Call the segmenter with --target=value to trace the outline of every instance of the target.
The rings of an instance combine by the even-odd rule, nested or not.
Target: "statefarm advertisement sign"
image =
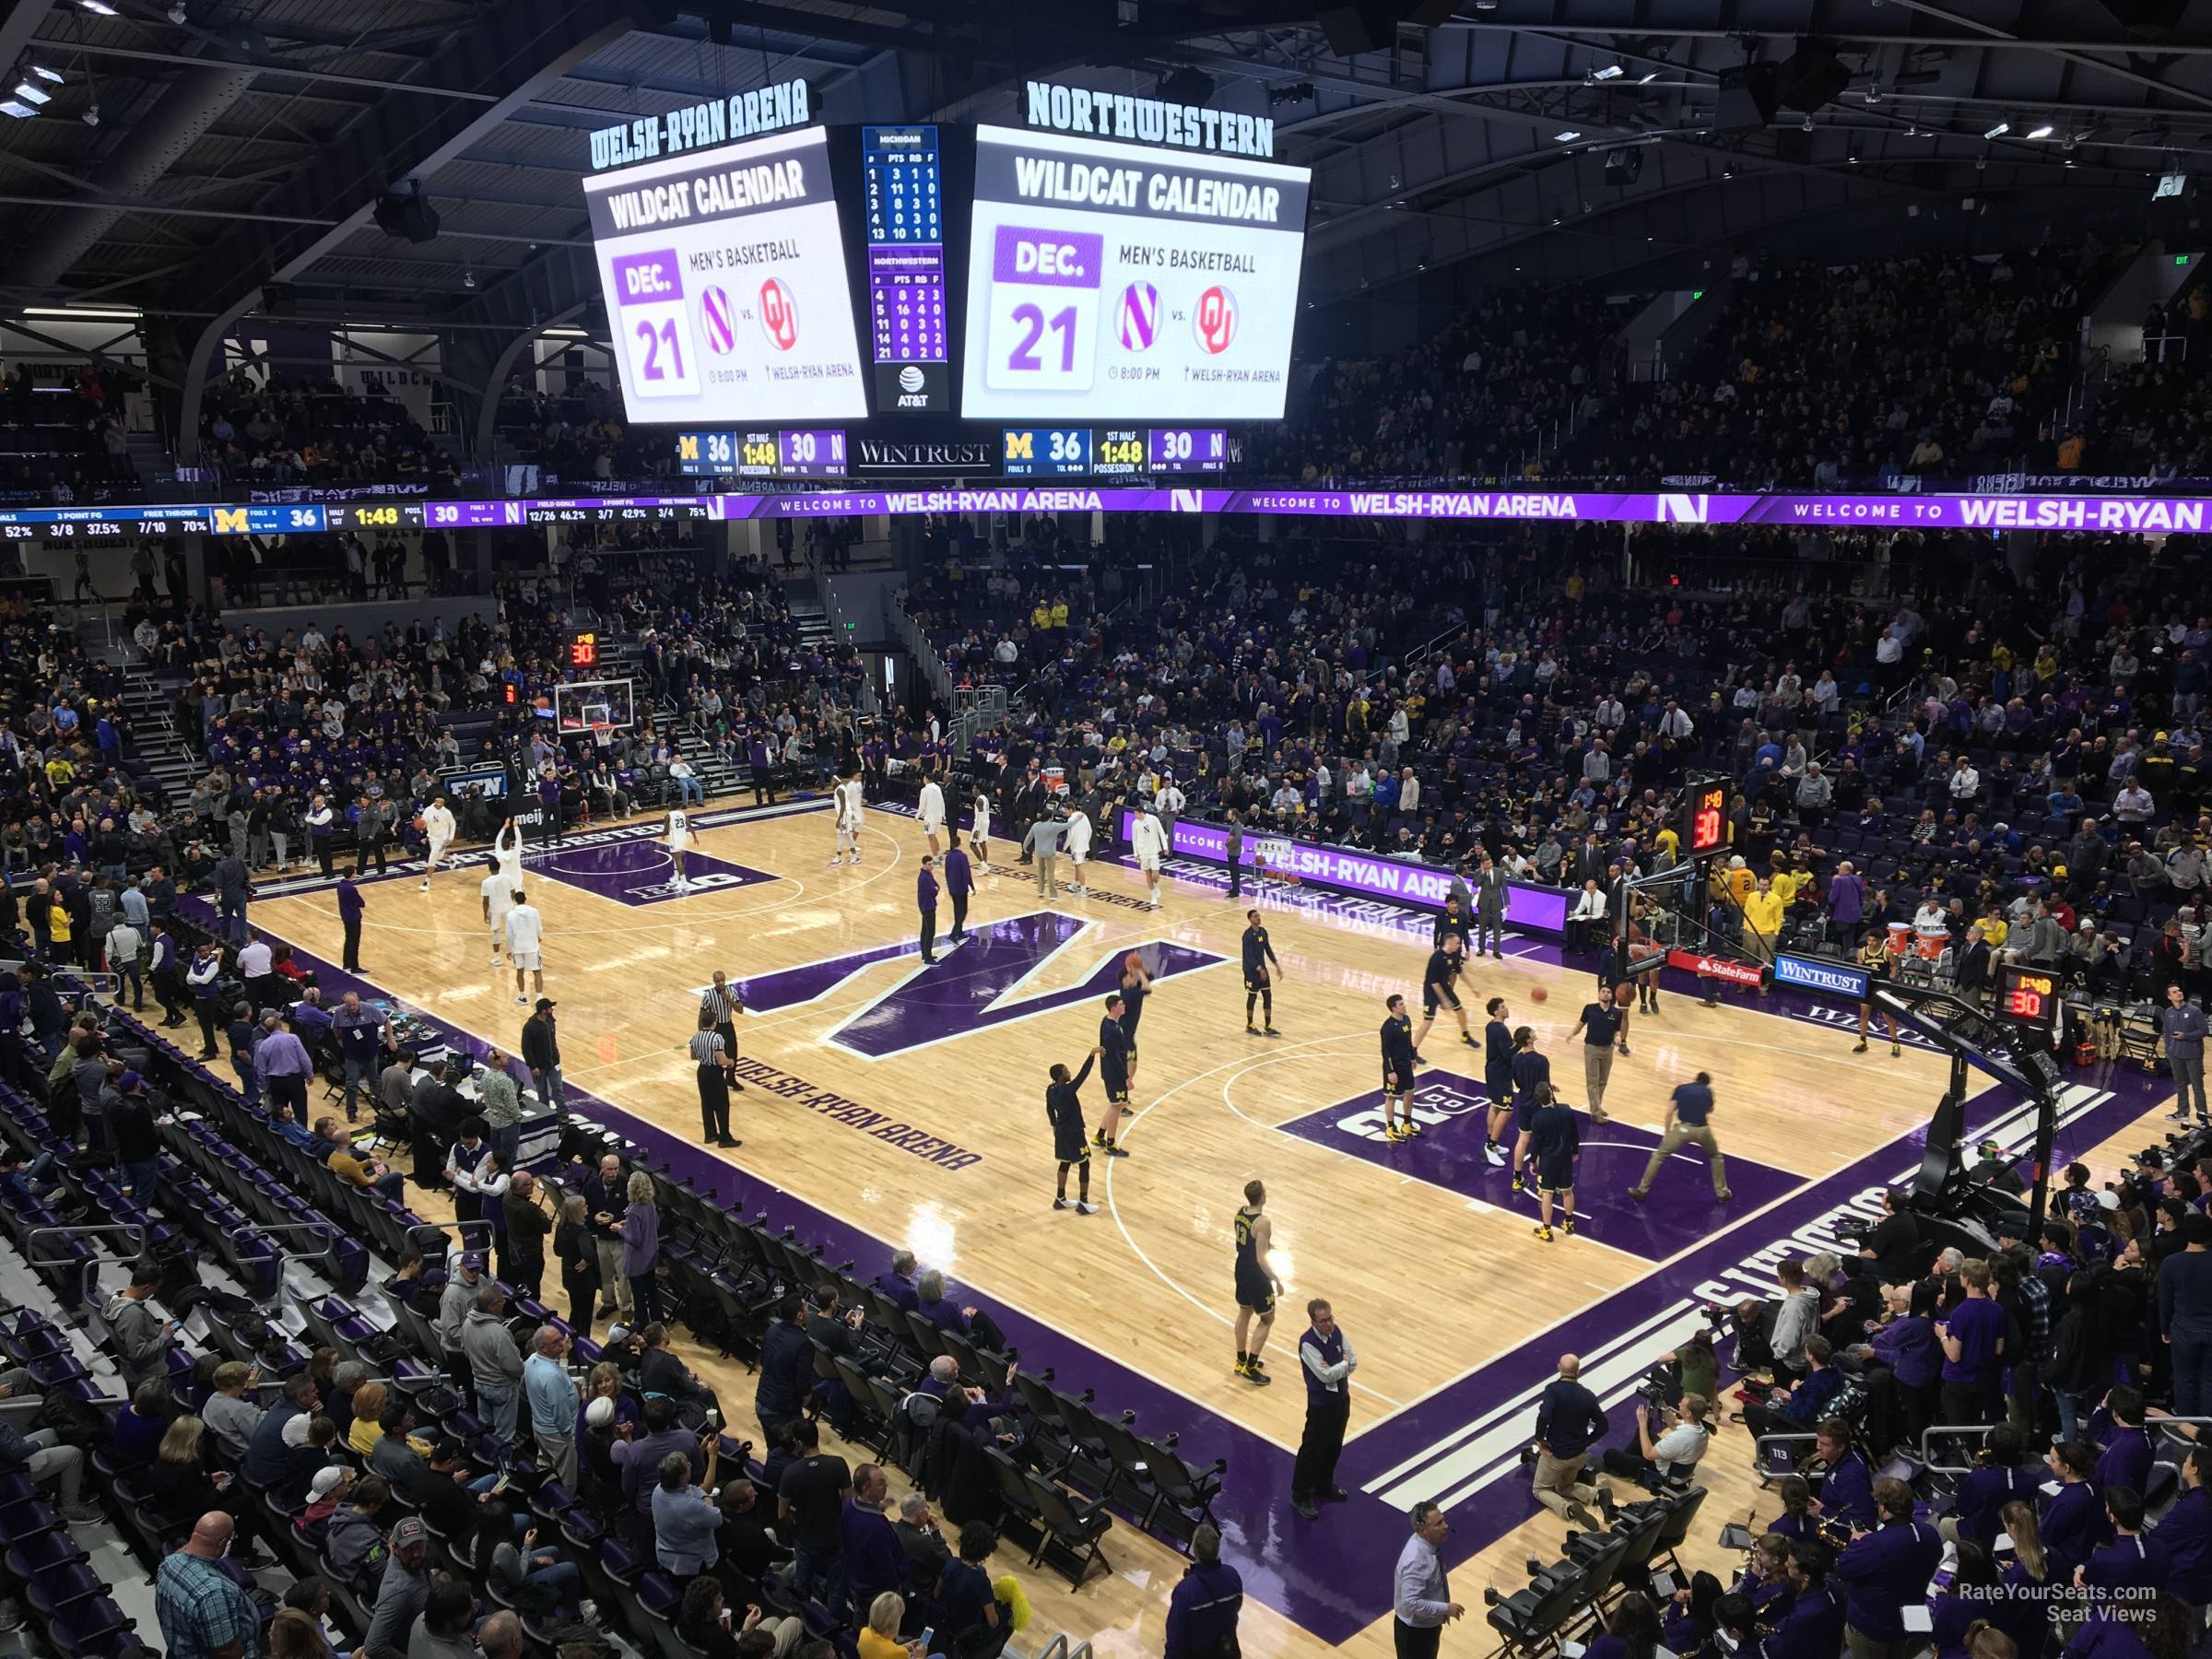
[[[1668,950],[1666,959],[1668,966],[1700,976],[1745,986],[1759,986],[1765,982],[1766,971],[1762,965],[1748,964],[1677,947]]]

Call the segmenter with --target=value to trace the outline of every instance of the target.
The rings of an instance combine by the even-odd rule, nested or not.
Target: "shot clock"
[[[1999,966],[1997,1012],[2007,1022],[2026,1030],[2049,1033],[2056,1030],[2062,996],[2062,982],[2053,971],[2009,961]]]
[[[1726,844],[1728,830],[1726,814],[1728,784],[1724,780],[1692,784],[1684,806],[1684,819],[1680,831],[1684,857],[1692,858],[1720,851]]]

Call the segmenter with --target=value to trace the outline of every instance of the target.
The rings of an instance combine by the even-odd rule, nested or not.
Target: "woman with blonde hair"
[[[900,1639],[900,1630],[905,1618],[905,1599],[896,1591],[886,1591],[877,1595],[869,1606],[866,1627],[859,1633],[858,1651],[861,1659],[923,1659],[922,1644],[917,1641],[911,1646]]]
[[[630,1174],[625,1193],[629,1202],[622,1219],[613,1224],[623,1242],[623,1270],[631,1284],[636,1326],[653,1324],[664,1317],[656,1275],[661,1245],[654,1182],[649,1173],[638,1170]]]
[[[365,1463],[384,1433],[381,1419],[390,1392],[382,1382],[371,1381],[360,1383],[354,1393],[354,1413],[346,1442]]]
[[[2019,1653],[2042,1653],[2052,1618],[2071,1588],[2043,1546],[2035,1504],[2021,1499],[2006,1503],[1999,1512],[2000,1524],[2012,1545],[2011,1563],[2003,1574],[2001,1594],[1987,1604],[1994,1625],[2010,1638]]]

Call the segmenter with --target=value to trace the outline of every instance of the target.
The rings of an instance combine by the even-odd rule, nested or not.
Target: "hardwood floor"
[[[1231,1425],[1233,1478],[1266,1481],[1223,1523],[1247,1585],[1244,1651],[1257,1656],[1389,1651],[1388,1563],[1403,1540],[1407,1493],[1440,1496],[1480,1550],[1453,1568],[1454,1591],[1479,1624],[1482,1587],[1517,1588],[1526,1556],[1557,1550],[1564,1524],[1527,1509],[1525,1479],[1497,1469],[1527,1429],[1516,1403],[1568,1345],[1607,1354],[1628,1381],[1669,1339],[1719,1265],[1806,1232],[1839,1202],[1908,1171],[1947,1066],[1925,1047],[1853,1054],[1848,1024],[1780,994],[1706,1009],[1669,990],[1655,1018],[1634,1015],[1604,1098],[1611,1124],[1583,1123],[1580,1233],[1545,1244],[1533,1234],[1533,1206],[1483,1154],[1482,1061],[1445,1014],[1423,1043],[1418,1142],[1386,1143],[1374,1118],[1383,998],[1403,992],[1418,1006],[1427,934],[1382,912],[1279,890],[1236,904],[1201,881],[1170,879],[1163,909],[1147,911],[1135,873],[1093,863],[1089,897],[1041,898],[1025,871],[982,876],[968,935],[927,969],[912,953],[922,833],[911,819],[871,812],[860,865],[830,868],[828,817],[804,811],[704,829],[679,892],[659,841],[614,835],[529,855],[524,883],[545,919],[546,994],[556,998],[567,1082],[688,1143],[700,1139],[688,1041],[701,989],[718,968],[745,988],[739,1169],[888,1247],[901,1246],[1067,1345],[1189,1404],[1184,1454],[1210,1458],[1204,1425]],[[491,970],[474,869],[368,884],[364,977],[442,1021],[512,1049],[523,1016],[511,972]],[[1095,1217],[1053,1210],[1053,1150],[1041,1103],[1050,1065],[1080,1065],[1096,1040],[1103,989],[1135,950],[1156,976],[1142,1015],[1124,1158],[1091,1161]],[[1293,1346],[1311,1296],[1329,1299],[1360,1358],[1343,1475],[1357,1500],[1313,1524],[1289,1517],[1281,1490],[1304,1414]],[[1113,1572],[1071,1594],[1063,1578],[1024,1571],[1041,1630],[1091,1637],[1101,1654],[1155,1653],[1182,1557],[1125,1524],[1107,1542]],[[1489,996],[1535,1030],[1564,1099],[1588,1100],[1576,1020],[1594,990],[1587,972],[1534,940],[1508,939],[1506,959],[1471,964],[1462,995],[1477,1042]],[[1278,1385],[1258,1389],[1232,1374],[1231,1217],[1253,1178],[1266,1182],[1282,1312],[1267,1351]],[[1629,1200],[1674,1086],[1710,1071],[1734,1199],[1720,1206],[1694,1147],[1666,1165],[1647,1205]],[[1762,1512],[1741,1429],[1723,1431],[1705,1465],[1712,1494],[1685,1559],[1719,1568],[1719,1522]],[[1261,907],[1278,959],[1275,1040],[1246,1035],[1238,947],[1249,904]],[[340,930],[328,890],[258,898],[253,923],[335,962]],[[2130,1150],[2141,1142],[2136,1095],[2108,1083],[2072,1131]],[[751,1384],[738,1366],[700,1360],[740,1428],[750,1424]],[[1465,1628],[1447,1651],[1493,1645],[1490,1631]],[[1095,1073],[1081,1092],[1093,1124],[1106,1103]],[[1167,1430],[1148,1403],[1140,1428]]]

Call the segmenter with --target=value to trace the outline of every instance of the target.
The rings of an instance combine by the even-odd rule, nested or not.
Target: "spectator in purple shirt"
[[[290,1104],[296,1118],[304,1119],[307,1110],[306,1087],[314,1068],[307,1049],[297,1035],[284,1027],[277,1013],[272,1012],[265,1016],[262,1022],[264,1035],[253,1050],[253,1066],[266,1099],[273,1104]]]
[[[1959,1271],[1965,1299],[1934,1327],[1943,1352],[1941,1397],[1944,1422],[1961,1424],[1986,1422],[1993,1417],[2006,1320],[2003,1309],[1990,1295],[1992,1272],[1986,1260],[1975,1258],[1963,1262]]]
[[[1851,863],[1840,863],[1829,887],[1828,906],[1830,920],[1836,935],[1847,941],[1855,937],[1865,915],[1865,885]]]

